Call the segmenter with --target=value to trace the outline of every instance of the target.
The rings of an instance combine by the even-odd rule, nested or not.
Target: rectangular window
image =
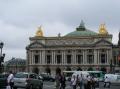
[[[35,55],[34,57],[35,61],[35,64],[39,63],[39,55]]]
[[[94,63],[93,55],[87,55],[87,63],[91,64]]]
[[[47,55],[46,58],[47,65],[48,64],[52,63],[51,62],[51,55]]]
[[[101,63],[103,64],[107,62],[105,62],[106,58],[105,60],[105,54],[101,54]]]
[[[77,55],[77,62],[78,64],[82,64],[83,62],[83,56],[81,55]]]
[[[57,58],[56,61],[57,59],[57,64],[60,64],[62,61],[62,55],[57,55],[56,58]]]
[[[67,64],[71,64],[71,60],[72,56],[71,55],[67,55]]]

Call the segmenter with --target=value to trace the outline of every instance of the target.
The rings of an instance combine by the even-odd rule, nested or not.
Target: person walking
[[[95,89],[95,85],[96,81],[95,83],[95,77],[92,76],[91,79],[91,89]]]
[[[77,78],[74,74],[73,77],[71,80],[71,84],[73,88],[74,89],[76,89],[77,83]]]
[[[61,82],[60,87],[60,89],[65,89],[66,85],[66,79],[64,73],[62,73],[60,81]]]
[[[87,76],[84,76],[83,79],[84,89],[87,89],[88,79],[87,81]]]
[[[89,76],[87,76],[87,89],[91,89],[91,77]]]
[[[78,84],[80,88],[81,89],[83,88],[83,76],[82,73],[79,77],[79,81],[78,79],[79,83],[80,84]]]
[[[55,77],[55,85],[56,89],[60,89],[60,82],[61,74],[59,73],[57,73]]]
[[[12,72],[13,71],[9,71],[9,75],[7,79],[8,86],[10,86],[10,89],[15,89],[13,88],[14,84],[14,79],[13,81],[14,76]]]
[[[106,75],[104,82],[104,89],[106,87],[110,88],[110,81],[108,77]]]

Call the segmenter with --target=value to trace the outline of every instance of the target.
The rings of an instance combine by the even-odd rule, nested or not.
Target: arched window
[[[51,74],[51,71],[49,67],[48,67],[45,69],[46,73]]]
[[[107,72],[106,68],[101,68],[101,72],[102,70],[105,74]]]
[[[39,74],[39,69],[37,68],[33,68],[33,73]]]
[[[81,71],[83,70],[79,67],[78,66],[77,71]]]
[[[56,68],[56,74],[60,73],[59,74],[61,73],[61,69],[59,68],[60,67]]]
[[[88,71],[93,71],[93,68],[89,67],[91,68],[88,68]]]

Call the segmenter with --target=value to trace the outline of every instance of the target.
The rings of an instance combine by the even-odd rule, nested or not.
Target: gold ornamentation
[[[36,33],[36,36],[39,37],[43,37],[43,35],[42,26],[41,26],[39,27],[38,28],[38,29]]]
[[[105,24],[102,24],[100,25],[99,34],[104,35],[108,35],[108,33],[106,29]]]

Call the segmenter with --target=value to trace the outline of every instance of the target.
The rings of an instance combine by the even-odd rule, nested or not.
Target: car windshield
[[[120,76],[117,76],[117,79],[120,80]]]
[[[15,78],[28,78],[28,75],[26,74],[17,74],[16,73]]]
[[[0,74],[0,78],[3,78],[4,76],[5,75]]]
[[[8,76],[8,74],[0,74],[0,78],[7,78]]]

